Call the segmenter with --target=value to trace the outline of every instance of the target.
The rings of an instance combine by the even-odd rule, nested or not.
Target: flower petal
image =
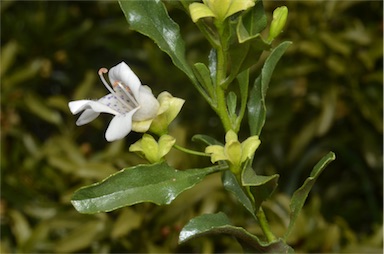
[[[158,115],[162,114],[162,113],[166,112],[166,117],[168,121],[168,124],[175,119],[175,118],[180,111],[182,107],[185,102],[185,100],[175,97],[172,96],[169,92],[165,91],[159,94],[157,99],[160,103],[160,107],[158,111]]]
[[[133,131],[141,133],[144,133],[148,131],[152,123],[153,119],[148,119],[150,120],[140,121],[133,121],[132,128]]]
[[[85,105],[89,102],[91,101],[89,100],[75,100],[77,101],[72,101],[68,103],[69,108],[72,114],[74,114],[74,115],[82,111],[83,109],[84,111],[84,105]]]
[[[228,143],[231,142],[238,141],[238,137],[236,133],[234,131],[230,130],[226,133],[225,139],[227,144]]]
[[[121,63],[111,68],[108,73],[111,84],[113,84],[117,81],[121,81],[125,85],[129,87],[129,88],[132,92],[135,98],[137,98],[139,93],[139,89],[141,85],[141,82],[134,72],[131,69],[125,62],[121,62]]]
[[[76,125],[79,126],[86,124],[92,121],[97,118],[100,114],[100,113],[93,111],[95,110],[89,109],[85,109],[83,113],[80,116],[76,122]]]
[[[158,142],[159,146],[159,150],[158,153],[159,158],[161,158],[165,156],[165,155],[169,153],[169,152],[173,146],[175,144],[176,140],[175,138],[169,135],[164,135],[160,137]]]
[[[200,18],[211,17],[215,17],[215,15],[209,7],[204,4],[200,3],[193,3],[189,5],[189,10],[192,20],[196,23]]]
[[[227,156],[224,153],[224,147],[217,145],[211,145],[207,147],[206,146],[205,153],[211,154],[211,162],[214,163],[221,160],[228,160]]]
[[[139,89],[139,94],[136,98],[140,106],[139,109],[133,118],[136,121],[142,121],[152,119],[156,117],[158,110],[160,106],[158,101],[157,100],[154,96],[151,90],[148,86],[141,86]]]
[[[98,102],[99,102],[118,112],[123,114],[124,113],[130,110],[129,109],[129,108],[119,101],[114,94],[109,93],[98,100]]]
[[[242,143],[241,144],[242,149],[241,162],[244,162],[246,159],[251,158],[254,153],[261,143],[258,136],[252,136],[248,138]]]
[[[136,108],[128,113],[124,114],[116,115],[111,121],[107,129],[105,134],[106,140],[110,142],[113,141],[124,138],[131,131],[132,127],[132,116],[137,110]]]
[[[233,165],[237,166],[241,164],[241,160],[242,152],[241,145],[239,141],[231,141],[226,143],[224,149],[224,153],[226,156],[228,161],[230,161]]]
[[[78,100],[76,101],[70,101],[68,105],[72,113],[72,114],[76,114],[86,109],[92,109],[93,111],[101,113],[101,112],[108,113],[115,115],[117,115],[120,113],[115,110],[104,104],[98,101],[86,100]]]
[[[148,134],[144,134],[142,138],[142,146],[145,157],[150,163],[154,163],[160,161],[161,157],[159,157],[159,146],[155,139],[150,135]]]
[[[229,7],[226,11],[225,16],[222,18],[224,19],[240,11],[247,10],[247,9],[252,7],[255,5],[255,1],[253,0],[245,0],[241,1],[233,0],[231,1],[230,2],[228,7]]]

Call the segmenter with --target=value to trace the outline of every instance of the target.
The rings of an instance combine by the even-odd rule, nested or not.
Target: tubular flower
[[[125,62],[121,63],[111,68],[109,72],[106,68],[101,68],[98,73],[103,83],[110,93],[97,100],[79,100],[69,102],[68,106],[73,114],[82,113],[75,124],[79,126],[89,123],[98,117],[102,113],[108,113],[114,115],[106,131],[105,136],[106,140],[110,142],[123,138],[130,133],[132,129],[136,131],[133,127],[133,123],[143,122],[147,122],[156,117],[159,107],[159,103],[153,95],[151,90],[148,86],[142,85],[140,80]],[[103,74],[108,73],[111,86],[105,79]],[[148,124],[148,128],[141,128],[140,132],[146,132],[150,126]]]

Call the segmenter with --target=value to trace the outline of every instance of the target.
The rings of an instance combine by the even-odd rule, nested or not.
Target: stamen
[[[105,79],[103,75],[104,73],[105,75],[108,71],[108,69],[104,68],[100,68],[98,72],[98,76],[99,75],[101,80],[104,85],[114,97],[118,100],[124,105],[129,109],[127,110],[132,110],[133,108],[132,106],[128,104],[118,96],[117,97],[116,93],[111,87]],[[135,106],[137,106],[137,103],[135,103]]]
[[[123,91],[130,101],[137,107],[138,105],[138,103],[134,97],[131,93],[129,87],[126,86],[124,87],[121,82],[117,81],[113,84],[114,87],[119,86]]]

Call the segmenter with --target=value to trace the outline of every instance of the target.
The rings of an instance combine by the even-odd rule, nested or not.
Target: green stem
[[[227,132],[232,129],[232,125],[227,108],[225,94],[225,89],[222,83],[225,81],[226,77],[227,59],[225,50],[227,46],[226,43],[226,38],[224,38],[224,30],[223,26],[217,25],[219,31],[220,39],[220,45],[216,48],[217,54],[216,82],[215,86],[216,90],[217,102],[216,112],[219,116],[223,124],[225,131]]]
[[[272,242],[276,240],[276,238],[272,232],[269,226],[267,219],[263,210],[262,207],[260,207],[258,212],[257,212],[256,216],[258,219],[260,226],[264,233],[268,241],[268,242]]]
[[[199,156],[210,157],[210,155],[206,153],[201,152],[192,150],[187,148],[182,147],[178,145],[174,144],[173,147],[178,150],[186,153]]]

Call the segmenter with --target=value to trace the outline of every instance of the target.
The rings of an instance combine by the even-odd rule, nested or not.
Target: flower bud
[[[167,133],[169,124],[174,120],[180,111],[185,101],[185,100],[175,97],[174,97],[169,93],[165,91],[160,94],[157,99],[160,104],[158,115],[152,122],[149,130],[154,133],[160,136]]]
[[[150,134],[144,134],[142,138],[138,141],[130,146],[129,151],[135,152],[142,157],[146,159],[151,163],[155,163],[161,161],[165,155],[169,153],[170,150],[175,143],[176,139],[169,135],[164,135],[160,137],[158,143]]]
[[[270,26],[270,30],[268,40],[270,42],[274,40],[282,31],[282,30],[284,27],[287,19],[288,13],[288,9],[286,6],[283,6],[276,8],[273,13],[273,19]]]

